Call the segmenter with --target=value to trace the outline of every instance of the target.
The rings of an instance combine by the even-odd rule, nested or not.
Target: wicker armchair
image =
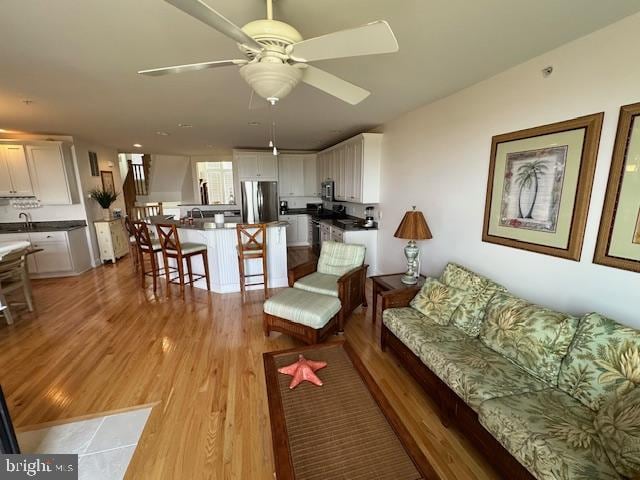
[[[319,259],[299,265],[289,270],[288,275],[289,286],[314,293],[338,297],[341,303],[341,308],[338,314],[338,329],[342,331],[346,321],[354,310],[360,305],[367,306],[365,294],[365,287],[368,265],[364,264],[366,248],[362,245],[347,244],[329,241],[324,241]]]

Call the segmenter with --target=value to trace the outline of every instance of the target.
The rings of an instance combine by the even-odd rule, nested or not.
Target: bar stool
[[[156,254],[162,250],[160,244],[157,240],[152,239],[146,223],[142,221],[135,221],[130,223],[132,225],[137,246],[138,262],[141,274],[141,284],[142,288],[146,288],[145,276],[152,276],[153,280],[153,288],[154,294],[157,290],[157,277],[162,274],[158,264]],[[150,258],[151,269],[150,273],[145,271],[144,254],[148,254]]]
[[[125,226],[129,236],[129,250],[132,257],[133,263],[134,272],[138,272],[139,263],[139,259],[137,243],[135,236],[135,230],[133,225],[131,221],[127,215],[124,220]]]
[[[26,264],[26,250],[22,250],[14,253],[10,253],[0,260],[0,314],[4,315],[7,324],[11,325],[13,322],[13,316],[5,295],[16,290],[22,290],[28,310],[33,313],[33,302],[30,282]]]
[[[264,296],[268,299],[268,280],[267,257],[266,230],[266,224],[236,224],[237,241],[238,243],[237,247],[241,292],[246,292],[246,286],[260,285],[264,285]],[[245,275],[245,259],[262,259],[262,273]],[[256,276],[263,276],[263,282],[259,282],[247,284],[245,279]]]
[[[172,224],[157,224],[156,226],[162,251],[167,284],[172,283],[180,285],[181,294],[184,295],[184,288],[187,283],[193,287],[194,282],[202,278],[206,279],[207,288],[210,292],[210,283],[208,259],[207,245],[203,244],[187,242],[181,243],[179,239],[178,231],[176,225]],[[192,270],[192,265],[191,258],[196,255],[202,255],[205,274],[194,274]],[[176,259],[178,275],[170,279],[168,259]],[[183,260],[186,260],[187,271],[189,280],[185,281]]]

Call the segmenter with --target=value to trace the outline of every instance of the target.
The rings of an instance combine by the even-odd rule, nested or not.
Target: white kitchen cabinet
[[[280,215],[278,220],[289,222],[286,228],[287,244],[289,246],[309,246],[308,220],[309,216],[302,214],[300,215]]]
[[[327,175],[327,178],[335,182],[334,193],[336,200],[357,203],[379,203],[381,150],[382,134],[365,133],[344,141],[318,154],[321,159],[321,166],[319,170]]]
[[[237,176],[240,181],[278,181],[278,157],[273,155],[272,152],[260,151],[256,151],[234,150],[233,155]]]
[[[331,240],[335,242],[338,242],[343,243],[344,241],[344,230],[341,229],[333,226],[331,228]]]
[[[0,145],[0,196],[5,197],[32,197],[34,194],[29,168],[23,145]]]
[[[79,202],[77,187],[71,154],[68,146],[59,142],[53,142],[48,144],[26,145],[26,151],[31,173],[31,177],[35,196],[44,205],[67,205]]]
[[[321,244],[325,242],[326,241],[330,241],[331,239],[331,227],[329,224],[321,222],[320,225],[320,236]]]
[[[27,256],[28,270],[31,277],[41,278],[77,275],[91,268],[91,263],[86,234],[86,228],[79,228],[67,231],[37,232],[25,232],[17,234],[0,234],[0,241],[16,241],[20,240],[29,241],[34,248],[43,250]]]
[[[317,154],[305,154],[303,157],[303,172],[304,182],[303,195],[307,197],[320,197],[320,186],[317,174]]]
[[[113,262],[127,254],[129,250],[128,240],[128,236],[125,231],[122,219],[115,219],[111,220],[102,220],[94,222],[100,255],[100,260],[104,262],[109,260]]]
[[[288,154],[280,154],[278,161],[278,165],[279,183],[278,188],[280,197],[291,197],[304,196],[304,167],[302,155]]]

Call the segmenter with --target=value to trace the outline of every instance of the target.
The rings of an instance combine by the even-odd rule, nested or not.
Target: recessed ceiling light
[[[138,143],[134,143],[136,144],[133,144],[133,147],[137,148],[141,148],[142,146],[142,145]]]
[[[179,122],[178,127],[185,128],[191,128],[194,126],[191,124],[184,123],[180,123]]]
[[[251,126],[259,126],[260,124],[260,122],[255,121],[252,121],[248,122],[248,125]]]
[[[156,135],[163,136],[167,136],[171,135],[167,132],[162,131],[158,131],[154,133],[156,133]]]

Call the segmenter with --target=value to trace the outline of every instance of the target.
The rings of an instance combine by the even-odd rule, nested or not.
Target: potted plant
[[[117,200],[118,194],[112,191],[105,190],[97,188],[89,192],[90,197],[94,200],[103,208],[104,218],[106,220],[110,220],[110,216],[111,218],[109,207]]]

